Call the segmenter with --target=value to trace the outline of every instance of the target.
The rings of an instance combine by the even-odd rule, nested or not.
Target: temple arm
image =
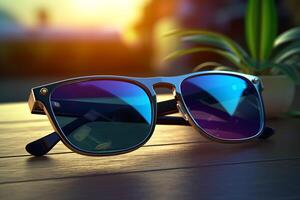
[[[165,115],[177,113],[178,111],[177,107],[177,103],[175,99],[171,100],[165,101],[157,103],[157,114],[158,116],[156,124],[175,125],[182,125],[191,126],[188,122],[181,117],[169,116],[165,116]],[[36,156],[40,156],[44,155],[50,151],[60,140],[59,135],[55,132],[50,134],[30,143],[26,145],[27,152],[31,154]],[[62,128],[64,130],[69,130],[65,132],[71,132],[73,130],[86,123],[85,117],[83,117],[75,120]],[[266,127],[262,133],[259,138],[262,139],[266,139],[270,137],[270,136],[274,134],[274,129]],[[35,110],[32,112],[38,114],[43,114],[42,110],[38,108]],[[88,121],[93,121],[93,118]],[[94,120],[96,120],[97,116],[96,118]]]

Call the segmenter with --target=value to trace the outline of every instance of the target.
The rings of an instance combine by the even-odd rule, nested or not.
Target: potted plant
[[[209,52],[217,54],[233,64],[230,66],[224,66],[223,64],[214,62],[206,62],[196,67],[195,70],[206,70],[210,69],[227,70],[232,70],[250,74],[258,75],[262,79],[264,86],[263,98],[264,98],[267,116],[268,118],[280,116],[283,113],[288,111],[294,97],[295,89],[295,84],[299,83],[300,77],[299,73],[300,65],[300,27],[293,28],[277,36],[277,15],[276,6],[274,0],[248,0],[247,11],[245,19],[245,28],[248,51],[244,49],[237,43],[228,37],[219,33],[203,30],[183,30],[175,31],[169,34],[179,36],[184,41],[196,43],[198,45],[192,48],[180,49],[170,54],[166,57],[167,60],[174,59],[189,54],[203,52]]]

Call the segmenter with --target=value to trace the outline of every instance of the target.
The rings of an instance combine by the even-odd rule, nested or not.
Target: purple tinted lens
[[[149,97],[145,91],[137,85],[127,82],[115,80],[91,80],[72,83],[59,86],[52,92],[51,99],[51,106],[57,122],[63,133],[69,142],[78,149],[88,152],[97,153],[114,153],[127,150],[136,147],[145,141],[149,136],[151,132],[152,118],[152,108]]]
[[[181,88],[183,99],[187,109],[198,126],[211,136],[219,139],[230,140],[240,140],[252,137],[258,134],[263,124],[262,123],[263,110],[257,90],[252,83],[245,79],[231,75],[224,75],[213,74],[209,75],[202,75],[189,78],[183,81]]]

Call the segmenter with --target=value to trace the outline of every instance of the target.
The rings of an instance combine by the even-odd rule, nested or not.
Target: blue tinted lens
[[[140,87],[134,84],[122,81],[112,80],[95,80],[89,81],[77,82],[60,86],[55,89],[51,96],[51,103],[53,112],[59,125],[69,142],[74,146],[80,150],[95,153],[112,153],[126,150],[133,148],[142,143],[149,137],[151,129],[152,117],[152,109],[149,97],[145,91]]]
[[[233,139],[237,139],[239,140],[251,137],[259,133],[262,125],[263,108],[257,90],[251,82],[245,79],[231,75],[222,75],[212,74],[210,75],[202,75],[189,78],[183,81],[181,86],[181,90],[184,102],[192,117],[198,126],[202,128],[208,134],[216,138],[228,140]]]

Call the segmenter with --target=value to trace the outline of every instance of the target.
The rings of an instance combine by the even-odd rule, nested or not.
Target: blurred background
[[[170,31],[182,28],[201,28],[221,32],[233,38],[241,44],[245,44],[244,31],[244,18],[247,0],[220,0],[216,1],[208,0],[62,0],[58,1],[48,0],[0,0],[0,102],[26,101],[31,87],[41,84],[76,76],[102,74],[127,75],[136,76],[171,75],[191,72],[192,67],[207,60],[219,60],[215,55],[203,54],[187,56],[171,62],[164,62],[163,58],[181,45],[178,38],[164,36]],[[300,25],[300,0],[277,0],[279,19],[279,33],[292,27]]]

